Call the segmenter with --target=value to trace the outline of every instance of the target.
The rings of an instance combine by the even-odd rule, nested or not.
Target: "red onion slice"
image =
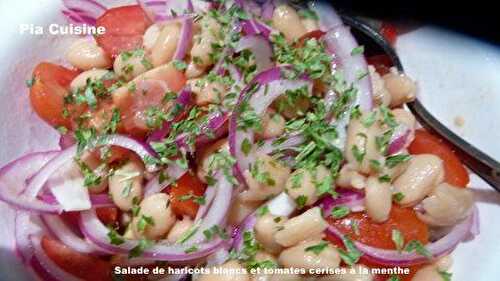
[[[327,32],[334,28],[341,26],[343,23],[341,18],[336,12],[331,3],[329,3],[326,1],[309,1],[308,4],[309,9],[313,10],[317,14],[319,18],[319,26],[322,31]]]
[[[47,231],[46,230],[38,215],[23,211],[16,211],[15,224],[15,248],[17,253],[20,258],[25,264],[29,263],[33,256],[33,248],[30,239],[29,240],[30,235],[40,235]]]
[[[260,36],[256,35],[248,35],[243,37],[239,40],[238,44],[235,49],[236,53],[246,49],[250,50],[253,54],[255,58],[256,68],[256,72],[259,73],[273,66],[272,57],[273,56],[272,47],[269,41]]]
[[[242,249],[243,245],[243,240],[244,233],[249,231],[253,233],[253,229],[256,223],[257,219],[257,218],[254,212],[245,218],[238,228],[237,227],[233,233],[233,244],[232,248],[236,250],[236,251],[240,251]]]
[[[137,2],[141,7],[144,11],[150,20],[154,22],[158,20],[159,19],[167,17],[166,12],[166,5],[167,1],[165,0],[137,0]]]
[[[275,7],[275,5],[274,0],[267,0],[262,6],[261,18],[264,20],[270,20],[272,19]]]
[[[399,252],[395,250],[389,250],[372,247],[356,241],[354,243],[358,250],[364,253],[363,257],[372,262],[393,266],[409,266],[429,262],[427,258],[414,252]],[[446,235],[440,239],[425,246],[427,250],[431,253],[432,259],[436,259],[448,254],[455,249],[458,244],[466,239],[470,236],[473,225],[476,224],[477,215],[478,209],[474,208],[473,213],[465,220],[461,223],[453,227],[453,229]],[[343,235],[338,229],[330,225],[327,230],[327,232],[341,239]]]
[[[233,186],[225,177],[222,172],[219,172],[215,175],[216,185],[212,187],[208,187],[208,189],[214,188],[216,193],[210,208],[208,208],[206,213],[200,221],[195,221],[195,225],[199,225],[199,226],[196,232],[190,239],[186,241],[186,244],[193,244],[195,245],[205,240],[206,238],[204,234],[204,230],[208,230],[214,226],[214,225],[221,226],[223,225],[230,207],[231,203],[232,196],[233,190]]]
[[[366,111],[370,111],[373,106],[371,81],[367,75],[360,79],[358,79],[361,74],[368,73],[367,63],[363,54],[351,54],[359,46],[348,27],[341,25],[332,29],[323,37],[328,51],[334,56],[334,64],[337,71],[342,71],[344,78],[348,85],[353,85],[358,90],[356,100],[353,105],[359,105],[361,110]]]
[[[73,249],[79,252],[89,254],[99,252],[99,251],[96,247],[75,234],[58,215],[41,215],[42,220],[52,234],[56,237],[63,243]]]
[[[111,207],[115,206],[115,205],[108,194],[92,194],[88,197],[90,197],[90,203],[91,201],[92,208]],[[42,201],[48,204],[55,205],[59,204],[58,203],[57,199],[51,194],[41,194],[43,195],[39,196]]]
[[[304,143],[304,138],[301,134],[293,133],[289,135],[284,137],[278,137],[265,140],[261,146],[257,149],[258,153],[267,154],[271,154],[287,150],[292,149]],[[283,138],[285,139],[283,142],[279,141]]]
[[[54,159],[60,153],[55,151],[36,153],[26,155],[4,166],[0,171],[0,200],[1,200],[17,208],[30,211],[50,213],[57,213],[61,211],[61,207],[48,204],[39,200],[35,199],[36,195],[32,196],[21,194],[25,191],[27,179],[34,175],[45,165]]]
[[[83,281],[83,280],[72,275],[63,270],[48,257],[42,247],[41,242],[41,237],[39,236],[33,235],[29,237],[34,250],[34,256],[31,261],[30,264],[37,273],[41,276],[43,280],[71,281]]]
[[[246,185],[243,175],[243,172],[249,168],[251,163],[255,162],[255,154],[251,153],[245,154],[241,149],[242,142],[246,140],[253,144],[254,142],[254,132],[251,130],[244,131],[238,128],[238,121],[241,108],[244,102],[248,102],[249,107],[253,109],[257,116],[262,116],[275,99],[282,95],[288,90],[294,90],[303,87],[308,87],[310,91],[312,87],[311,81],[301,80],[285,80],[281,79],[281,68],[272,68],[257,75],[241,93],[237,104],[230,120],[229,127],[229,145],[231,154],[236,160],[234,171],[235,175],[242,184]],[[256,84],[261,87],[250,97],[247,97],[251,86]]]
[[[182,24],[180,38],[175,52],[173,58],[175,60],[183,60],[191,43],[193,35],[192,33],[193,25],[193,21],[191,18],[187,18],[182,20]]]
[[[179,244],[171,244],[165,241],[159,241],[151,247],[145,250],[140,258],[150,259],[162,261],[169,261],[173,262],[178,261],[187,261],[194,260],[205,257],[220,248],[224,246],[224,241],[220,239],[216,238],[208,242],[196,245],[196,251],[187,251],[193,247]],[[117,254],[126,254],[138,244],[138,240],[132,240],[126,239],[124,243],[120,245],[115,245],[111,244],[107,235],[109,230],[97,217],[96,212],[91,210],[81,212],[81,218],[80,227],[86,238],[101,249]]]
[[[322,208],[324,216],[329,216],[333,208],[341,205],[345,206],[354,211],[356,211],[364,209],[364,195],[361,193],[349,190],[336,190],[340,195],[336,198],[331,196],[327,196],[321,199],[318,204]]]
[[[387,154],[390,155],[396,154],[405,148],[410,145],[410,144],[413,140],[414,135],[412,130],[407,126],[404,124],[399,124],[394,131],[389,142],[389,144],[387,150]]]
[[[150,195],[155,194],[160,192],[170,185],[176,181],[183,175],[188,171],[182,168],[175,164],[170,164],[166,169],[161,172],[165,178],[160,184],[160,174],[158,174],[153,178],[145,185],[144,192],[144,196],[146,197]]]

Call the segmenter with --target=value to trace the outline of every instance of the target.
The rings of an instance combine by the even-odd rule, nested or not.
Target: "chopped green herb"
[[[328,242],[324,241],[321,241],[321,242],[315,245],[310,246],[306,248],[305,249],[306,252],[310,251],[317,255],[319,255],[327,246],[328,248]]]
[[[128,258],[132,258],[141,256],[144,251],[153,246],[153,242],[150,240],[145,239],[141,239],[135,247],[131,249],[128,256],[130,257]]]
[[[443,281],[451,281],[452,279],[452,273],[451,273],[444,271],[438,270],[438,272],[441,277]]]
[[[137,224],[137,230],[140,232],[144,232],[144,231],[148,224],[149,225],[153,226],[156,224],[151,216],[148,216],[142,215],[138,221]]]
[[[319,20],[319,18],[315,11],[308,9],[301,9],[303,10],[299,10],[298,15],[299,13],[299,16],[306,19]]]
[[[350,213],[350,209],[348,207],[341,205],[340,206],[336,206],[332,209],[331,214],[333,218],[338,219],[346,217]]]
[[[364,46],[361,45],[361,46],[356,47],[352,49],[351,54],[352,56],[362,54],[364,53]]]
[[[211,240],[215,237],[217,236],[224,240],[227,240],[229,237],[225,230],[221,228],[217,225],[215,225],[210,228],[205,230],[203,233],[207,240]]]
[[[338,251],[342,260],[347,264],[351,266],[352,266],[357,263],[362,255],[362,254],[356,247],[352,241],[346,236],[344,236],[342,240],[346,249],[347,250],[341,249],[339,247]]]
[[[405,197],[403,193],[399,192],[398,192],[394,194],[393,195],[393,200],[398,203],[402,201],[404,198]]]
[[[35,77],[32,77],[32,78],[25,81],[27,87],[30,88],[33,86],[36,80]]]
[[[303,195],[301,195],[297,197],[295,201],[296,201],[297,207],[299,209],[300,209],[304,208],[306,204],[308,199],[307,196]]]
[[[411,156],[407,154],[404,154],[400,155],[396,155],[390,156],[386,158],[385,165],[389,168],[393,168],[399,164],[407,161],[411,159]]]
[[[184,250],[184,251],[186,254],[191,253],[198,251],[198,247],[194,245],[190,247]]]
[[[260,207],[256,210],[256,213],[259,217],[263,216],[268,213],[269,213],[269,207],[266,205],[264,205]]]
[[[400,231],[396,229],[393,229],[392,231],[391,238],[395,245],[397,250],[400,252],[403,250],[404,244],[404,237]]]
[[[125,241],[123,238],[114,228],[110,227],[107,235],[111,244],[116,245],[120,245],[124,243]]]
[[[362,151],[359,149],[357,145],[353,145],[351,151],[352,149],[352,153],[357,162],[360,163],[362,162],[365,156],[366,152],[364,150]]]
[[[378,178],[378,180],[382,183],[387,183],[391,182],[391,178],[390,176],[386,174],[387,175],[383,175]]]
[[[186,69],[187,68],[187,64],[183,61],[179,60],[174,60],[173,63],[174,67],[178,70],[182,71]]]
[[[183,233],[180,238],[175,242],[181,244],[182,244],[189,240],[197,231],[198,230],[198,226],[195,225]]]
[[[241,149],[243,153],[244,153],[247,157],[250,151],[251,151],[252,145],[248,138],[246,138],[242,141],[241,145]]]
[[[404,249],[407,252],[415,252],[427,258],[431,258],[432,256],[428,249],[425,248],[425,247],[420,241],[416,240],[412,240],[408,242]]]

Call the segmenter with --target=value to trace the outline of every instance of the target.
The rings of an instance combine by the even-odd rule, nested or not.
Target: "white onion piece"
[[[153,179],[149,180],[144,189],[144,196],[146,197],[153,194],[160,192],[168,186],[178,180],[181,176],[185,174],[187,170],[175,164],[170,164],[164,171],[160,172],[166,177],[164,181],[160,183],[160,174],[157,174]]]
[[[34,250],[34,257],[31,261],[31,265],[37,273],[41,275],[42,279],[46,280],[69,281],[83,281],[83,279],[78,278],[63,270],[49,258],[42,247],[41,242],[41,237],[39,236],[33,235],[29,237]]]
[[[273,66],[272,58],[273,54],[271,45],[270,45],[269,41],[260,36],[256,35],[249,35],[241,38],[238,43],[235,49],[236,53],[246,49],[250,50],[253,54],[255,58],[256,68],[256,72],[259,73]]]
[[[38,172],[47,163],[56,157],[60,153],[55,151],[49,151],[51,152],[34,153],[26,155],[4,166],[0,171],[0,200],[1,200],[17,208],[30,211],[49,213],[57,213],[61,211],[60,206],[55,206],[41,201],[32,196],[22,194],[26,188],[26,181]]]
[[[92,208],[111,207],[116,206],[111,199],[109,195],[110,194],[91,194],[89,195]],[[57,205],[58,203],[55,197],[51,194],[41,194],[43,195],[39,196],[42,201],[49,204],[53,205]]]
[[[379,264],[383,264],[393,266],[408,266],[429,261],[426,257],[414,252],[401,252],[394,250],[389,250],[377,248],[355,241],[354,242],[355,246],[364,254],[363,257],[368,260]],[[434,260],[446,255],[453,251],[458,244],[468,238],[471,234],[472,227],[475,223],[474,221],[477,217],[474,213],[478,212],[477,208],[474,208],[473,213],[465,220],[461,223],[453,227],[449,233],[437,241],[425,245],[425,247],[431,254]],[[333,226],[330,225],[327,230],[329,233],[334,235],[339,238],[343,238],[343,234]]]
[[[77,211],[90,209],[92,207],[89,195],[88,188],[84,186],[84,179],[77,165],[73,161],[59,168],[56,174],[49,179],[46,183],[46,185],[53,195],[64,211]]]
[[[93,245],[76,235],[66,224],[58,215],[41,215],[41,218],[52,234],[53,234],[63,243],[73,249],[79,252],[89,254],[99,252],[99,250]]]
[[[275,216],[282,216],[287,217],[291,215],[293,213],[297,206],[294,199],[284,192],[283,192],[278,195],[269,201],[267,204],[269,211],[269,213]]]
[[[165,241],[157,241],[152,247],[145,249],[140,258],[143,259],[150,259],[162,261],[169,261],[173,262],[180,261],[184,262],[205,257],[223,246],[225,242],[218,238],[216,238],[206,243],[197,244],[197,251],[185,253],[190,247],[186,245],[172,244]],[[125,239],[125,243],[118,245],[111,244],[107,235],[109,230],[98,218],[94,210],[88,210],[81,212],[81,222],[80,227],[86,238],[101,249],[118,254],[128,254],[131,249],[138,245],[139,241],[135,240]]]
[[[317,14],[319,18],[319,26],[322,31],[327,32],[330,30],[343,24],[341,17],[338,15],[332,6],[332,4],[326,1],[309,1],[308,4],[309,9],[313,10]]]

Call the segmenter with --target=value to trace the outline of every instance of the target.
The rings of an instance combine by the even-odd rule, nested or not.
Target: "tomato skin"
[[[313,38],[318,40],[326,34],[326,33],[320,30],[314,30],[309,32],[308,32],[299,38],[299,39],[296,45],[298,47],[303,47],[306,41]]]
[[[100,17],[96,20],[96,26],[101,26],[106,29],[105,33],[96,37],[97,43],[110,55],[114,58],[122,52],[129,51],[142,47],[142,37],[147,28],[152,24],[143,10],[139,5],[132,5],[130,6],[123,6],[109,9]]]
[[[44,236],[41,241],[41,245],[47,255],[51,260],[65,271],[82,279],[90,281],[107,281],[112,280],[111,267],[110,263],[99,258],[85,254],[80,253],[74,250],[58,241],[48,237],[49,236]]]
[[[392,207],[389,219],[383,223],[377,223],[372,221],[366,213],[352,213],[344,218],[336,220],[329,218],[328,222],[337,228],[343,233],[347,235],[352,239],[371,246],[384,249],[396,249],[391,237],[393,228],[399,230],[403,236],[405,243],[412,240],[417,240],[426,245],[429,241],[429,233],[428,226],[418,219],[414,210],[407,208],[400,207],[394,204]],[[408,267],[411,274],[399,276],[404,281],[410,280],[417,270],[425,265],[417,264]],[[390,266],[378,264],[361,257],[360,263],[372,268],[390,268]],[[331,235],[327,235],[327,239],[339,247],[343,247],[343,243],[338,238]],[[353,222],[357,222],[359,226],[359,235],[356,235],[352,226]],[[375,280],[386,280],[391,276],[380,275]]]
[[[205,184],[200,181],[196,176],[186,172],[177,182],[170,187],[171,205],[174,212],[177,216],[187,215],[193,218],[195,217],[198,209],[199,205],[191,199],[185,200],[181,200],[182,196],[191,194],[195,196],[203,196],[206,188],[207,188]]]
[[[78,71],[69,69],[62,66],[46,62],[42,62],[37,65],[34,70],[33,73],[34,82],[30,90],[30,99],[31,105],[38,116],[50,125],[54,127],[63,126],[67,128],[71,128],[71,118],[63,116],[63,111],[65,106],[64,99],[68,92],[70,83],[79,73]]]
[[[425,154],[427,153],[436,155],[443,160],[443,162],[445,173],[445,182],[458,187],[466,187],[469,182],[469,176],[467,171],[460,159],[445,141],[423,129],[419,129],[415,131],[415,138],[408,149],[411,154]]]
[[[114,207],[102,207],[96,209],[96,214],[100,221],[104,224],[108,226],[109,225],[117,226],[118,222],[118,218],[119,212],[118,208]]]

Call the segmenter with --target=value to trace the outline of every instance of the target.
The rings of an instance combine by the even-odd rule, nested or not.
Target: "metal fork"
[[[449,143],[452,147],[461,157],[464,164],[495,189],[500,192],[500,163],[488,155],[478,149],[454,133],[446,127],[431,114],[422,104],[417,98],[414,102],[407,103],[408,108],[415,116],[422,126],[438,135]],[[352,28],[355,35],[364,35],[363,37],[370,40],[386,54],[391,60],[393,64],[400,72],[404,72],[401,62],[395,50],[385,38],[376,30],[364,21],[346,14],[342,14],[343,21]]]

